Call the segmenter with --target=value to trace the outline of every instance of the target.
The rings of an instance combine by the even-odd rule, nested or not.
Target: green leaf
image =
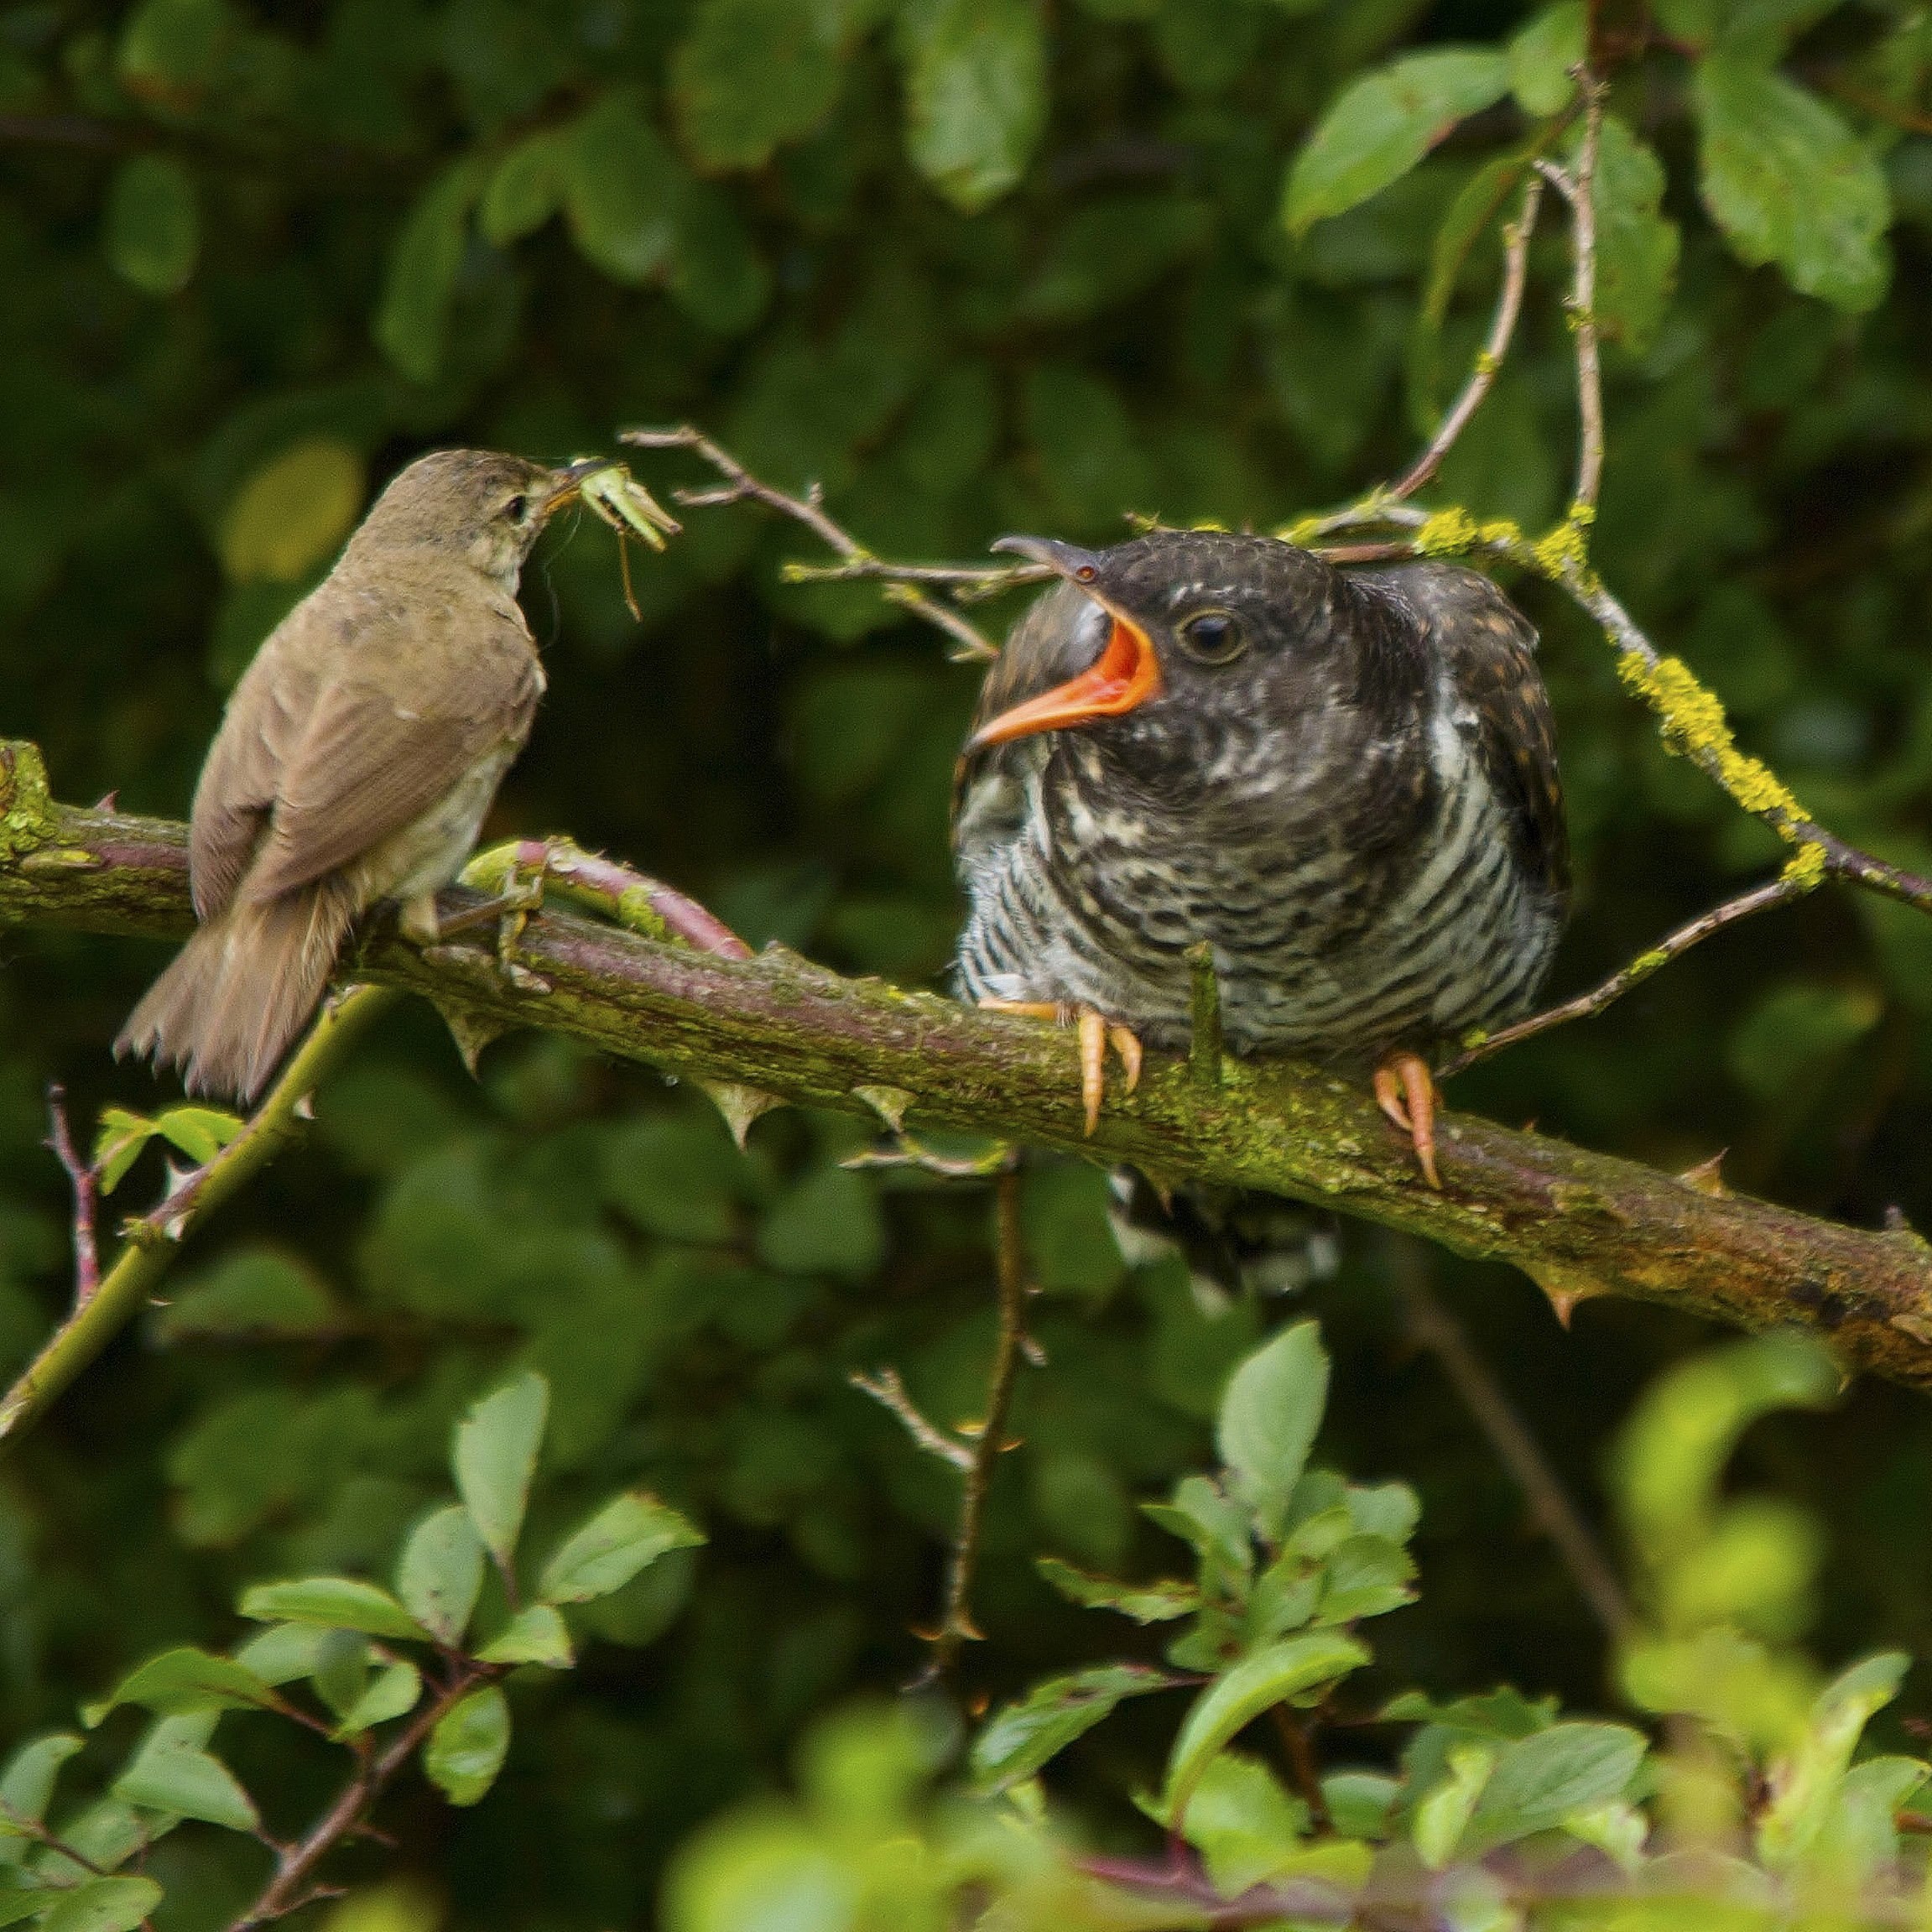
[[[1412,1836],[1419,1856],[1430,1870],[1440,1870],[1454,1856],[1500,1755],[1493,1746],[1470,1742],[1451,1747],[1448,1753],[1449,1775],[1415,1805],[1411,1823]]]
[[[645,1492],[626,1492],[605,1505],[569,1536],[544,1564],[539,1586],[539,1597],[552,1604],[585,1602],[612,1594],[669,1550],[702,1545],[706,1536],[683,1516]]]
[[[1470,1823],[1470,1836],[1487,1847],[1558,1825],[1567,1815],[1609,1804],[1622,1797],[1647,1749],[1646,1739],[1633,1729],[1612,1723],[1565,1721],[1505,1746],[1494,1763]]]
[[[1034,1775],[1050,1759],[1108,1716],[1123,1699],[1165,1689],[1185,1680],[1138,1664],[1094,1666],[1036,1684],[1023,1699],[996,1712],[975,1738],[969,1758],[975,1780],[984,1790],[998,1791]]]
[[[1850,1667],[1818,1695],[1798,1745],[1774,1768],[1769,1782],[1772,1797],[1758,1822],[1757,1845],[1760,1858],[1773,1870],[1785,1870],[1804,1855],[1830,1820],[1853,1752],[1869,1719],[1894,1697],[1911,1660],[1905,1653],[1880,1653]]]
[[[1576,87],[1570,70],[1583,63],[1586,50],[1586,9],[1583,0],[1562,0],[1534,15],[1508,43],[1509,87],[1525,112],[1539,117],[1556,114],[1570,102]]]
[[[1386,1835],[1392,1813],[1401,1794],[1401,1782],[1386,1773],[1357,1770],[1342,1770],[1326,1773],[1320,1778],[1320,1788],[1333,1829],[1347,1838],[1379,1839]]]
[[[849,20],[846,0],[700,0],[690,26],[670,58],[670,79],[678,127],[687,148],[701,167],[714,169],[760,168],[779,143],[809,133],[829,115],[837,96]]]
[[[1795,288],[1853,313],[1870,310],[1882,299],[1889,276],[1889,258],[1883,239],[1892,214],[1885,175],[1867,145],[1824,102],[1786,78],[1753,64],[1714,55],[1695,69],[1693,96],[1700,125],[1700,187],[1705,203],[1739,258],[1752,266],[1775,263]]]
[[[575,1659],[568,1630],[560,1612],[550,1603],[540,1602],[523,1607],[495,1638],[476,1653],[482,1661],[508,1664],[534,1664],[561,1669],[569,1668]]]
[[[437,1721],[422,1750],[424,1773],[456,1806],[471,1806],[485,1795],[505,1760],[510,1737],[510,1715],[502,1689],[492,1685],[474,1690],[456,1703]]]
[[[164,1715],[237,1708],[280,1708],[282,1701],[270,1687],[242,1662],[184,1646],[153,1657],[130,1674],[108,1698],[84,1708],[83,1720],[91,1729],[119,1705],[138,1704]]]
[[[1383,1614],[1414,1601],[1414,1594],[1407,1586],[1414,1575],[1414,1565],[1400,1544],[1377,1535],[1354,1535],[1338,1544],[1326,1560],[1326,1583],[1315,1620],[1320,1625],[1335,1624]]]
[[[177,109],[192,107],[216,76],[235,24],[226,0],[143,0],[124,27],[116,61],[122,84],[135,98]]]
[[[205,1165],[240,1134],[245,1123],[239,1117],[223,1110],[198,1106],[182,1106],[166,1109],[155,1121],[155,1130],[198,1166]],[[360,463],[355,469],[359,483]]]
[[[1329,1364],[1317,1323],[1309,1320],[1284,1330],[1236,1368],[1222,1398],[1216,1429],[1219,1454],[1231,1473],[1235,1494],[1253,1512],[1265,1539],[1278,1541],[1325,1405]]]
[[[862,1174],[833,1166],[808,1174],[773,1203],[761,1221],[756,1242],[759,1258],[775,1269],[791,1273],[830,1273],[861,1279],[877,1268],[885,1252],[885,1231],[874,1188]]]
[[[133,1932],[163,1900],[163,1888],[152,1879],[132,1876],[113,1876],[91,1880],[66,1893],[41,1921],[42,1932]]]
[[[185,1285],[167,1306],[157,1310],[152,1325],[156,1341],[167,1346],[195,1336],[244,1336],[304,1337],[328,1334],[340,1326],[341,1313],[325,1284],[310,1267],[298,1259],[268,1249],[246,1249],[227,1255],[210,1274]]]
[[[99,1190],[104,1196],[114,1190],[157,1129],[154,1121],[120,1107],[109,1106],[102,1112],[93,1153],[93,1164],[99,1172]]]
[[[427,1640],[430,1633],[409,1615],[394,1596],[378,1586],[360,1579],[322,1576],[254,1586],[243,1594],[239,1613],[251,1620],[308,1624],[400,1639]]]
[[[462,1504],[451,1504],[424,1518],[412,1531],[398,1559],[395,1579],[398,1595],[409,1612],[440,1642],[453,1646],[461,1644],[483,1580],[483,1547],[469,1511]]]
[[[1169,1580],[1136,1586],[1089,1573],[1054,1557],[1036,1559],[1036,1567],[1041,1575],[1064,1596],[1081,1607],[1112,1609],[1141,1624],[1169,1621],[1190,1614],[1200,1607],[1200,1592],[1192,1585]]]
[[[580,253],[611,279],[627,284],[647,281],[664,266],[675,237],[679,204],[686,183],[674,158],[633,100],[614,93],[581,116],[571,128],[566,160],[565,202],[571,235]]]
[[[28,1742],[13,1753],[0,1774],[0,1866],[14,1863],[27,1847],[8,1827],[8,1818],[36,1824],[44,1820],[60,1768],[83,1747],[83,1741],[75,1735],[60,1732]]]
[[[414,383],[430,383],[440,373],[446,346],[450,311],[467,242],[470,212],[483,187],[487,164],[480,157],[468,156],[451,163],[432,180],[406,218],[392,247],[383,293],[372,325],[375,341],[394,367]]]
[[[492,247],[503,247],[532,233],[560,210],[565,195],[570,148],[567,139],[554,129],[543,129],[525,138],[509,150],[497,164],[483,192],[478,214],[479,232]]]
[[[1675,278],[1679,246],[1678,227],[1659,212],[1666,175],[1655,153],[1614,115],[1605,115],[1601,127],[1595,188],[1597,237],[1595,311],[1601,334],[1640,355],[1649,346],[1664,312]]]
[[[304,583],[329,560],[358,519],[367,495],[367,470],[360,449],[339,435],[303,435],[280,446],[250,471],[231,497],[223,512],[216,539],[225,572],[236,582]],[[231,1114],[203,1107],[169,1109],[155,1123],[158,1129],[200,1164],[238,1134],[242,1123]]]
[[[418,1669],[407,1659],[393,1659],[378,1671],[352,1704],[338,1713],[339,1721],[334,1735],[339,1739],[350,1737],[401,1716],[414,1710],[420,1697],[421,1680]]]
[[[260,1823],[253,1800],[227,1767],[207,1751],[176,1742],[149,1740],[115,1782],[112,1792],[125,1803],[178,1817],[197,1820],[238,1831],[253,1832]]]
[[[179,293],[192,279],[200,248],[200,212],[194,179],[179,160],[165,155],[147,154],[130,158],[117,169],[110,186],[103,227],[103,246],[109,263],[124,280],[147,294],[161,298]]]
[[[1216,1756],[1205,1769],[1184,1819],[1183,1835],[1200,1852],[1216,1889],[1228,1899],[1274,1877],[1297,1854],[1310,1823],[1309,1806],[1300,1798],[1290,1795],[1265,1764],[1244,1754],[1227,1750]]]
[[[1330,107],[1290,168],[1282,216],[1291,233],[1301,236],[1315,221],[1350,210],[1406,174],[1461,120],[1498,101],[1510,86],[1509,61],[1499,49],[1442,47],[1412,53],[1354,81]]]
[[[908,65],[908,150],[914,166],[955,206],[969,214],[987,206],[1018,183],[1044,130],[1048,107],[1044,30],[1038,0],[919,0],[903,16]]]
[[[48,1886],[20,1887],[0,1886],[0,1928],[36,1916],[71,1895],[67,1888]]]
[[[275,1626],[254,1634],[234,1652],[235,1660],[253,1673],[263,1683],[276,1686],[308,1676],[315,1670],[326,1633],[310,1625],[289,1623]]]
[[[452,1461],[456,1486],[484,1545],[506,1569],[513,1556],[548,1414],[550,1389],[543,1375],[531,1370],[477,1401],[456,1430]]]
[[[1335,1631],[1304,1633],[1275,1643],[1241,1659],[1204,1691],[1187,1715],[1170,1754],[1166,1780],[1169,1815],[1178,1821],[1185,1819],[1191,1794],[1214,1756],[1249,1722],[1271,1707],[1327,1685],[1370,1661],[1370,1653],[1355,1640]]]

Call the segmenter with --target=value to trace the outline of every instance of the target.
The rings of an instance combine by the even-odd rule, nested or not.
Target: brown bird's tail
[[[352,895],[341,880],[330,879],[258,904],[240,899],[195,932],[140,1002],[115,1043],[116,1057],[132,1053],[181,1067],[189,1091],[253,1102],[316,1007],[357,909]]]

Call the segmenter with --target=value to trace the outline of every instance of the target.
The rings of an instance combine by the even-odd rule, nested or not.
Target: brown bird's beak
[[[1107,612],[1113,621],[1102,654],[1090,668],[1048,691],[1007,710],[980,728],[965,747],[967,753],[1028,735],[1127,714],[1159,694],[1162,680],[1158,656],[1144,629],[1095,587],[1100,565],[1092,554],[1054,539],[1009,535],[994,543],[993,549],[1013,553],[1044,565],[1077,586]]]

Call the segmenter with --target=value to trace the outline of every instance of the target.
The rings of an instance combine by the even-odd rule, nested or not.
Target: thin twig
[[[1533,172],[1526,183],[1518,219],[1503,228],[1504,273],[1489,335],[1461,394],[1444,418],[1430,443],[1406,472],[1383,492],[1389,499],[1404,500],[1429,482],[1491,389],[1506,356],[1519,317],[1526,282],[1528,250],[1544,188],[1542,178]]]
[[[379,1754],[365,1752],[337,1797],[299,1841],[279,1851],[274,1873],[254,1902],[227,1927],[227,1932],[245,1932],[288,1915],[325,1893],[309,1883],[316,1867],[330,1851],[360,1830],[364,1816],[389,1782],[445,1714],[472,1690],[502,1675],[501,1668],[466,1662]]]
[[[190,1229],[240,1188],[301,1133],[312,1091],[372,1018],[394,997],[387,989],[361,985],[331,1001],[268,1094],[236,1138],[151,1213],[126,1223],[124,1245],[93,1294],[69,1316],[0,1401],[0,1445],[15,1437],[90,1363],[141,1307],[169,1268]]]
[[[941,1622],[934,1639],[929,1674],[936,1677],[950,1668],[962,1642],[980,1637],[970,1616],[970,1600],[990,1484],[997,1460],[1006,1450],[1005,1429],[1024,1341],[1024,1272],[1019,1208],[1019,1177],[1017,1166],[1010,1162],[997,1184],[996,1253],[998,1321],[983,1416],[964,1485],[956,1537],[948,1569]]]
[[[878,560],[824,511],[821,492],[815,484],[803,498],[789,494],[753,476],[741,461],[693,425],[660,430],[637,429],[620,432],[618,440],[641,449],[689,450],[726,478],[723,487],[701,491],[681,490],[674,492],[680,503],[691,508],[721,507],[745,501],[756,502],[801,523],[848,565],[871,565]],[[929,596],[916,581],[894,578],[884,589],[885,597],[946,633],[960,646],[959,659],[991,659],[998,648],[962,616]]]
[[[830,565],[789,561],[781,570],[785,581],[794,583],[882,581],[945,586],[957,595],[987,596],[1011,587],[1051,581],[1057,574],[1046,565],[1024,563],[1010,565],[922,565],[899,563],[867,555]]]
[[[100,1279],[96,1227],[97,1171],[94,1166],[81,1160],[76,1150],[66,1112],[64,1088],[57,1082],[48,1089],[51,1133],[46,1143],[68,1175],[73,1199],[72,1225],[76,1274],[74,1310],[76,1314],[93,1300]]]
[[[9,1832],[26,1837],[71,1862],[77,1867],[95,1877],[107,1876],[106,1868],[46,1826],[43,1821],[32,1818],[0,1800],[0,1815]]]
[[[1544,1453],[1454,1315],[1435,1294],[1430,1284],[1431,1258],[1426,1248],[1398,1235],[1393,1241],[1396,1284],[1414,1339],[1435,1357],[1460,1398],[1528,1501],[1534,1518],[1556,1549],[1585,1601],[1613,1642],[1620,1642],[1634,1629],[1634,1621],[1622,1586]]]
[[[888,1365],[870,1377],[862,1372],[853,1372],[846,1378],[851,1385],[879,1403],[898,1419],[914,1441],[922,1449],[964,1473],[971,1471],[976,1456],[975,1448],[943,1432],[920,1412],[912,1400],[897,1369]]]
[[[1605,445],[1598,330],[1595,312],[1596,246],[1595,190],[1603,112],[1605,86],[1585,64],[1572,70],[1585,101],[1583,132],[1573,177],[1549,162],[1538,162],[1539,172],[1559,189],[1569,206],[1573,231],[1573,284],[1566,309],[1575,340],[1580,427],[1578,469],[1570,520],[1586,524],[1593,519],[1599,493]]]
[[[1662,967],[1720,930],[1758,913],[1806,894],[1817,883],[1789,872],[1724,903],[1679,927],[1591,990],[1537,1013],[1469,1041],[1460,1052],[1437,1069],[1439,1077],[1446,1078],[1503,1049],[1565,1023],[1596,1017]]]

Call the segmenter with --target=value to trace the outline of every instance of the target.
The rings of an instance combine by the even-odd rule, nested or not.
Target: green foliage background
[[[180,815],[227,685],[387,474],[424,446],[465,440],[565,458],[632,423],[698,420],[775,482],[822,482],[835,513],[880,551],[967,556],[1008,529],[1106,539],[1127,508],[1267,529],[1398,468],[1482,335],[1497,260],[1492,234],[1435,269],[1436,238],[1474,176],[1561,101],[1529,40],[1494,85],[1452,75],[1462,131],[1372,199],[1326,220],[1315,184],[1283,221],[1289,162],[1340,91],[1398,53],[1505,46],[1532,15],[1504,0],[549,0],[49,3],[0,9],[0,726],[44,745],[59,793]],[[450,1422],[509,1367],[540,1367],[555,1402],[532,1528],[540,1544],[614,1487],[648,1483],[712,1537],[599,1607],[581,1672],[514,1687],[518,1739],[502,1782],[474,1814],[400,1803],[401,1856],[471,1922],[600,1925],[648,1917],[665,1853],[700,1820],[775,1781],[810,1716],[915,1668],[954,1488],[845,1377],[890,1362],[940,1419],[973,1415],[992,1330],[986,1196],[848,1174],[848,1123],[774,1115],[740,1158],[702,1101],[543,1039],[505,1042],[471,1084],[432,1013],[394,1020],[322,1099],[318,1134],[185,1257],[173,1302],[90,1374],[0,1476],[0,1734],[53,1724],[165,1643],[231,1643],[242,1585],[303,1570],[385,1570],[408,1523],[440,1492]],[[1932,859],[1932,690],[1924,614],[1932,553],[1932,167],[1922,8],[1675,0],[1615,86],[1636,315],[1608,355],[1610,445],[1596,560],[1642,622],[1722,694],[1741,732],[1836,831],[1921,869]],[[608,536],[595,524],[552,536],[527,582],[553,688],[495,827],[570,831],[699,893],[752,939],[915,982],[942,971],[956,915],[945,851],[947,781],[976,678],[863,589],[781,586],[804,538],[742,511],[697,512],[625,612]],[[1832,893],[1719,940],[1592,1027],[1555,1034],[1461,1082],[1461,1102],[1679,1167],[1724,1148],[1732,1184],[1868,1223],[1891,1205],[1932,1224],[1932,924]],[[1140,1572],[1159,1540],[1131,1504],[1206,1461],[1221,1382],[1278,1311],[1202,1309],[1174,1268],[1127,1268],[1104,1230],[1097,1176],[1069,1168],[1028,1180],[1039,1340],[995,1495],[967,1689],[997,1695],[1094,1654],[1093,1628],[1034,1574],[1033,1555]],[[1336,1362],[1325,1445],[1353,1473],[1419,1487],[1423,1601],[1377,1628],[1381,1673],[1445,1695],[1500,1681],[1601,1702],[1601,1640],[1465,1418],[1401,1337],[1382,1242],[1350,1228],[1341,1274],[1315,1295]],[[1777,860],[1770,837],[1659,744],[1586,628],[1531,584],[1561,732],[1580,899],[1557,984],[1579,986]],[[105,1045],[161,954],[132,944],[8,935],[0,987],[0,1353],[23,1359],[67,1293],[64,1191],[41,1143],[44,1082],[65,1080],[81,1112],[154,1093]],[[1826,1515],[1820,1650],[1932,1649],[1932,1420],[1919,1401],[1867,1387],[1831,1416],[1766,1424],[1746,1458]],[[1565,1337],[1524,1282],[1444,1265],[1453,1291],[1537,1429],[1593,1508],[1602,1444],[1645,1377],[1694,1338],[1656,1312],[1593,1304]],[[1564,232],[1553,211],[1536,245],[1523,341],[1431,498],[1544,526],[1562,511],[1575,442]],[[246,1842],[191,1831],[169,1843],[167,1931],[216,1922],[257,1877]],[[1128,1713],[1067,1759],[1065,1789],[1126,1838],[1118,1793],[1158,1767],[1164,1736]],[[321,1794],[320,1760],[238,1729],[237,1765],[296,1821]]]

